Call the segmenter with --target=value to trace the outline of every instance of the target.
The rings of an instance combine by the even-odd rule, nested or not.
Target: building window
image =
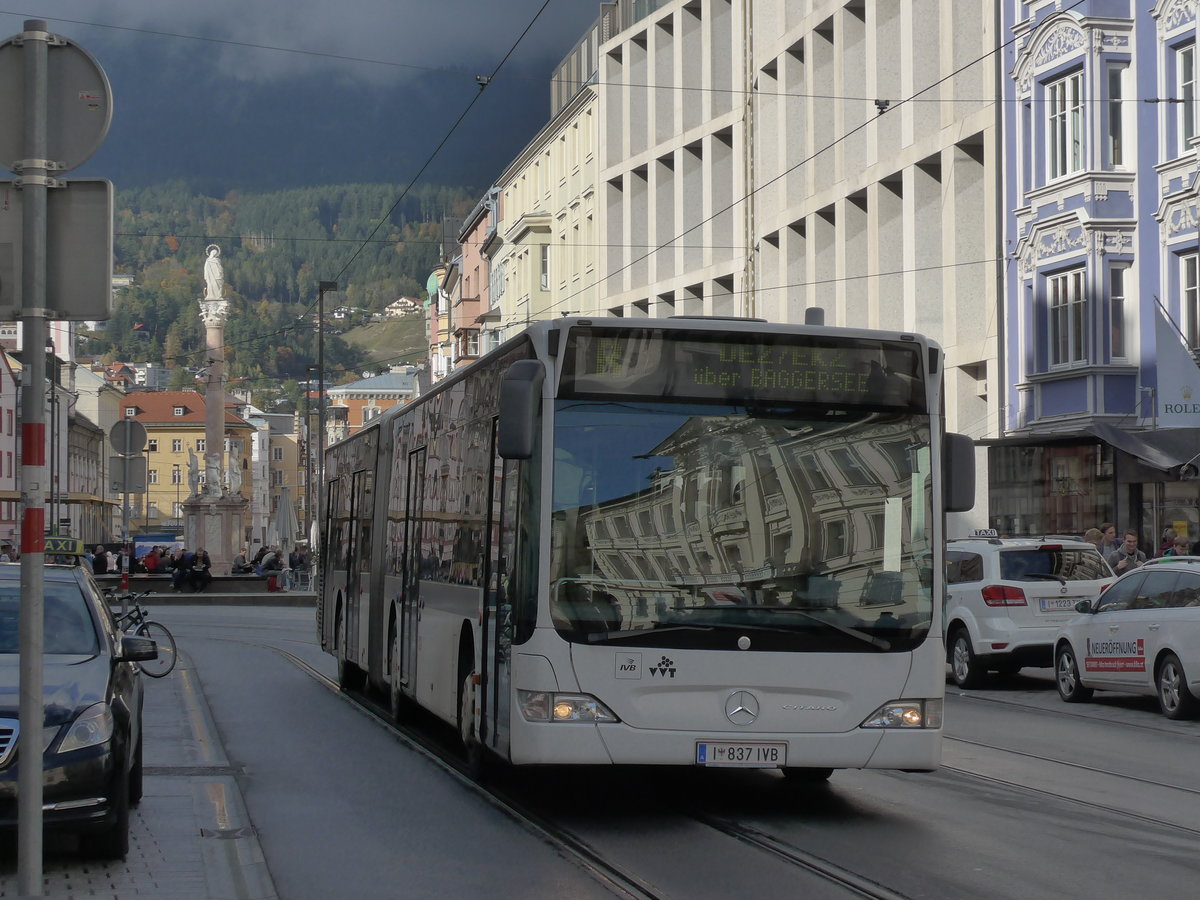
[[[173,416],[183,416],[185,413],[185,408],[181,406],[173,407]]]
[[[362,421],[364,425],[376,418],[380,415],[382,411],[379,407],[372,406],[362,407]]]
[[[172,518],[177,519],[177,520],[182,518],[182,502],[173,502],[172,507]]]
[[[127,418],[131,418],[135,417],[137,413],[137,409],[133,406],[125,408],[125,415]]]
[[[1055,366],[1085,361],[1087,351],[1086,312],[1086,300],[1084,292],[1085,269],[1078,269],[1049,277],[1047,281],[1049,298],[1050,365]]]
[[[540,286],[542,290],[548,290],[550,285],[549,263],[550,249],[549,244],[542,244],[540,248]]]
[[[149,439],[147,443],[147,452],[158,452],[158,439]]]
[[[196,452],[205,452],[206,448],[206,439],[196,439]]]
[[[182,439],[172,439],[172,451],[176,453],[181,453],[183,448],[182,446],[183,442]]]
[[[1049,154],[1049,179],[1056,179],[1083,169],[1083,119],[1082,72],[1076,72],[1047,86]]]
[[[178,485],[183,483],[182,469],[177,466],[175,466],[172,471],[172,484]]]
[[[824,528],[824,554],[826,559],[844,556],[847,552],[846,529],[846,522],[839,520],[826,522]]]
[[[158,469],[148,469],[148,483],[152,485],[158,485]]]
[[[869,485],[877,483],[871,472],[864,468],[862,463],[855,454],[848,450],[839,448],[830,450],[830,455],[847,485]]]
[[[1124,116],[1123,91],[1124,78],[1127,67],[1123,65],[1112,65],[1107,70],[1108,89],[1106,163],[1111,168],[1121,167],[1124,163],[1123,155]]]
[[[1190,348],[1200,348],[1200,254],[1190,253],[1180,257],[1181,271],[1180,275],[1181,285],[1181,308],[1183,323],[1183,332]]]
[[[1110,353],[1113,358],[1123,358],[1127,355],[1125,334],[1126,330],[1126,317],[1125,274],[1128,267],[1122,266],[1113,266],[1110,271],[1110,300],[1109,304],[1110,324]]]
[[[272,450],[272,459],[275,461],[283,461],[283,447],[273,447]]]
[[[1191,140],[1196,134],[1196,117],[1195,42],[1177,49],[1176,54],[1176,98],[1181,101],[1178,105],[1179,111],[1179,154],[1187,151]]]

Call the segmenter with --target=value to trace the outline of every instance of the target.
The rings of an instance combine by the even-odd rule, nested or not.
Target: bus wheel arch
[[[476,716],[478,689],[473,636],[468,623],[464,623],[460,634],[458,660],[458,719],[459,733],[463,744],[467,773],[474,781],[482,781],[486,774],[487,766],[487,751],[479,740],[476,730]]]

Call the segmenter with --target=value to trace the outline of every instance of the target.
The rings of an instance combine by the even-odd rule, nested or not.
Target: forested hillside
[[[477,199],[467,188],[417,187],[398,203],[404,187],[381,184],[324,186],[259,194],[232,192],[220,198],[201,195],[180,182],[116,193],[115,273],[132,276],[133,286],[118,292],[107,330],[88,336],[79,351],[106,359],[161,361],[178,370],[171,383],[175,388],[193,387],[192,368],[204,366],[204,330],[197,313],[203,292],[202,268],[207,244],[218,244],[225,273],[225,294],[232,304],[226,330],[226,355],[231,382],[276,386],[306,377],[307,367],[316,363],[315,311],[319,281],[337,281],[340,291],[325,298],[328,327],[332,308],[343,305],[377,312],[400,296],[424,297],[424,282],[439,259],[443,220],[461,220]],[[357,377],[369,349],[374,360],[386,358],[385,348],[353,348],[326,329],[325,362],[331,383]]]

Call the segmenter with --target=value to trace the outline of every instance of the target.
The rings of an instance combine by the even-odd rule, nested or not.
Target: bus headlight
[[[939,698],[922,700],[895,700],[881,706],[868,717],[860,726],[864,728],[941,728],[943,718],[943,700]]]
[[[619,721],[618,717],[597,699],[589,695],[536,691],[517,690],[518,703],[525,720],[536,722],[572,722],[607,723]]]

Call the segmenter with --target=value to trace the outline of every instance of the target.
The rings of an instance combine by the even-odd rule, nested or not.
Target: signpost
[[[86,51],[63,37],[49,33],[46,21],[26,19],[23,32],[0,43],[0,164],[19,177],[11,184],[22,194],[19,230],[10,223],[0,243],[0,288],[11,310],[20,314],[24,347],[31,348],[23,374],[21,409],[21,573],[19,737],[23,757],[40,761],[42,750],[39,743],[44,717],[43,693],[45,512],[47,482],[46,413],[43,403],[46,372],[45,348],[48,317],[85,318],[73,314],[73,297],[48,293],[49,263],[53,252],[92,257],[87,241],[98,240],[111,265],[111,185],[107,227],[93,234],[69,235],[80,240],[80,246],[49,250],[49,243],[67,237],[50,222],[51,215],[63,215],[58,200],[51,204],[48,195],[64,185],[56,174],[76,168],[90,157],[107,135],[112,115],[111,90],[105,73]],[[18,777],[18,895],[42,897],[42,827],[43,777],[41,764],[21,764]],[[94,296],[84,302],[89,312],[99,306]],[[104,286],[105,305],[112,287]]]

